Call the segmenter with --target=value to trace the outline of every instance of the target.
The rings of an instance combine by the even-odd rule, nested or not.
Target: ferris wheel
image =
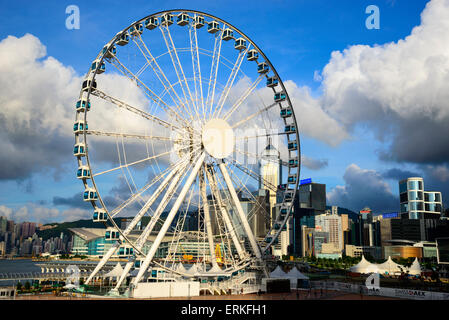
[[[209,14],[191,10],[169,10],[150,15],[133,23],[118,33],[102,49],[91,65],[83,83],[76,108],[74,155],[78,162],[77,178],[84,183],[83,199],[94,207],[93,221],[106,224],[106,238],[111,244],[85,284],[89,284],[111,257],[127,257],[128,261],[116,286],[117,291],[131,273],[131,284],[135,285],[149,276],[148,270],[156,267],[180,279],[223,276],[231,277],[241,270],[263,266],[264,257],[280,246],[279,239],[287,227],[299,181],[300,167],[300,139],[294,111],[286,89],[274,67],[259,47],[241,31],[225,21]],[[128,217],[125,224],[117,223],[119,217]]]

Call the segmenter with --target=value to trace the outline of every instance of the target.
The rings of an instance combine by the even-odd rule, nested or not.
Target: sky
[[[130,4],[119,1],[0,1],[0,144],[0,214],[17,221],[58,222],[91,217],[91,208],[80,200],[81,186],[74,175],[77,165],[72,155],[73,135],[70,131],[75,116],[73,106],[78,96],[83,76],[100,50],[116,33],[142,17],[167,9],[191,9],[209,13],[229,22],[241,30],[261,48],[270,60],[286,85],[293,103],[300,131],[303,160],[301,176],[326,185],[328,205],[336,205],[358,211],[368,206],[378,213],[399,211],[398,181],[409,176],[424,176],[426,190],[441,191],[447,208],[449,200],[449,0],[377,0],[215,1],[134,1]],[[80,11],[80,29],[66,29],[66,7],[76,4]],[[368,29],[365,23],[370,14],[365,11],[370,4],[379,7],[379,29]]]

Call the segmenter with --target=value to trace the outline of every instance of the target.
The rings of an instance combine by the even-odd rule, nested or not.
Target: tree
[[[22,290],[22,286],[21,282],[18,282],[16,287],[17,291],[21,291]]]
[[[31,287],[31,285],[29,281],[28,280],[25,284],[25,290],[29,291]]]

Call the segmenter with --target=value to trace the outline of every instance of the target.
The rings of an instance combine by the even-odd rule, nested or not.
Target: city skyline
[[[449,2],[442,0],[408,2],[402,1],[361,1],[357,4],[318,1],[313,4],[302,2],[276,2],[283,9],[269,17],[249,4],[239,12],[232,9],[232,3],[211,5],[200,1],[189,5],[224,18],[249,34],[265,51],[286,84],[296,112],[300,131],[303,156],[301,178],[312,177],[313,181],[326,184],[328,204],[347,208],[357,212],[367,206],[378,212],[399,211],[399,180],[420,175],[426,180],[426,189],[443,192],[443,201],[447,204],[449,173],[447,158],[447,106],[444,93],[448,91],[443,72],[448,69],[444,56],[447,35],[443,31],[449,20]],[[47,4],[48,16],[42,21],[42,4],[32,4],[26,13],[17,9],[20,3],[8,4],[1,14],[0,57],[8,63],[0,65],[0,80],[11,85],[2,87],[3,105],[1,116],[6,130],[1,133],[3,150],[11,150],[1,154],[0,183],[0,215],[19,221],[47,223],[91,218],[92,208],[82,202],[80,189],[75,177],[76,163],[71,154],[72,144],[73,107],[84,73],[99,50],[118,31],[136,19],[163,9],[184,7],[181,2],[167,2],[163,8],[150,2],[124,12],[116,5],[94,7],[80,0],[81,26],[79,30],[65,29],[67,1]],[[370,3],[380,6],[381,25],[379,30],[367,30],[365,9]],[[416,77],[416,88],[404,87],[403,82],[406,77]],[[252,10],[261,13],[255,22],[246,18]],[[433,90],[428,91],[423,79],[431,77]],[[108,196],[118,198],[120,190],[110,188]],[[416,101],[408,96],[415,91],[422,95]],[[414,57],[428,63],[415,65]],[[48,96],[43,99],[36,96],[36,91]],[[286,15],[284,24],[277,24]],[[26,24],[16,24],[25,18]],[[400,89],[391,91],[389,85]],[[59,111],[51,114],[56,105]],[[417,142],[410,143],[407,138]]]

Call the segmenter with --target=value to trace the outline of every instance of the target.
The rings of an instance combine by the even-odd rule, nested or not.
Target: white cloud
[[[323,79],[322,83],[323,95],[319,100],[322,107],[330,116],[349,129],[358,123],[367,122],[377,133],[380,140],[388,136],[392,142],[389,151],[383,154],[383,158],[411,162],[446,162],[449,155],[449,128],[447,124],[449,120],[449,0],[431,0],[422,13],[421,25],[414,28],[409,36],[399,41],[376,46],[358,45],[351,46],[342,52],[336,51],[332,53],[331,59],[322,72]]]

